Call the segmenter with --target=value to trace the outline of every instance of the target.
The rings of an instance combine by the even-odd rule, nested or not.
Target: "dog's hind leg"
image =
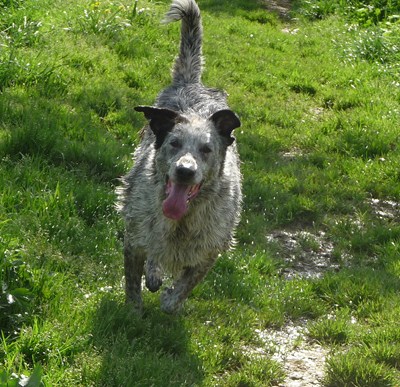
[[[126,302],[131,303],[136,311],[141,312],[142,308],[141,285],[141,281],[144,269],[144,264],[146,256],[144,251],[135,249],[131,244],[127,235],[126,234],[124,244],[124,258],[125,278],[125,282]]]
[[[159,265],[151,259],[146,260],[145,270],[146,286],[151,292],[155,292],[158,291],[162,284],[162,271]]]
[[[172,287],[165,290],[161,295],[161,309],[167,313],[175,313],[180,309],[183,303],[197,284],[202,280],[213,265],[216,260],[212,259],[204,264],[185,268],[179,278],[174,283]]]

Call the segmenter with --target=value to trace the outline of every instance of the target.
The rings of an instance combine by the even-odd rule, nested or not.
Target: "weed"
[[[343,53],[346,60],[365,60],[373,63],[376,62],[384,64],[389,64],[398,61],[398,48],[399,40],[393,39],[392,36],[392,32],[385,32],[384,28],[372,27],[366,30],[356,28],[350,29],[349,33],[350,39],[348,40],[346,45],[343,45]]]
[[[83,9],[83,15],[78,20],[78,27],[76,32],[99,34],[113,35],[123,30],[123,29],[131,27],[131,24],[128,15],[136,15],[137,4],[135,1],[133,10],[122,4],[117,4],[107,1],[103,2],[97,1],[92,1],[87,8]]]

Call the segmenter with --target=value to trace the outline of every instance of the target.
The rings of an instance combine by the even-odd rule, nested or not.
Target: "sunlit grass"
[[[384,34],[380,24],[369,27],[358,23],[320,1],[317,9],[298,1],[295,15],[308,20],[281,21],[256,2],[199,0],[204,22],[205,84],[228,90],[230,106],[240,115],[243,125],[236,133],[241,154],[245,197],[236,250],[222,255],[205,280],[195,289],[180,316],[168,316],[161,313],[157,294],[144,293],[144,317],[135,316],[124,304],[122,250],[123,225],[114,207],[117,179],[128,170],[143,118],[132,109],[138,104],[152,104],[158,92],[170,81],[170,67],[178,49],[179,25],[159,25],[169,1],[74,2],[67,7],[60,1],[3,1],[0,13],[0,185],[0,327],[2,334],[0,345],[0,382],[13,386],[27,379],[46,385],[131,385],[133,379],[137,385],[254,386],[277,385],[285,379],[282,365],[271,359],[272,353],[254,354],[263,344],[256,331],[283,326],[287,321],[307,323],[309,337],[331,350],[326,365],[325,386],[394,386],[400,383],[399,351],[400,229],[398,218],[400,153],[398,125],[399,109],[396,41],[398,25],[391,19]],[[284,277],[291,265],[287,249],[267,237],[275,230],[322,231],[332,245],[336,268],[318,278]],[[302,237],[295,252],[319,253],[320,245],[312,237]]]

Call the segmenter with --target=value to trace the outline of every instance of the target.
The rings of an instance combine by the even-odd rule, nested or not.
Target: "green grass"
[[[161,88],[169,84],[171,66],[177,51],[180,24],[159,25],[169,1],[71,1],[67,6],[62,1],[0,0],[0,331],[0,385],[16,386],[29,377],[31,385],[246,386],[278,385],[285,379],[284,367],[272,358],[273,352],[258,356],[254,350],[264,345],[256,331],[306,320],[310,339],[317,341],[330,350],[326,363],[324,386],[395,386],[400,384],[400,226],[396,207],[382,217],[370,200],[400,202],[399,102],[399,22],[395,12],[398,2],[375,1],[369,8],[358,2],[324,2],[295,2],[291,22],[281,20],[255,1],[199,1],[204,21],[205,84],[228,90],[230,106],[240,115],[243,125],[236,134],[243,163],[245,201],[236,250],[223,255],[204,281],[194,291],[180,316],[168,316],[159,311],[158,296],[145,292],[145,313],[140,319],[124,305],[122,243],[123,225],[114,207],[117,179],[128,170],[143,118],[132,109],[139,104],[151,104]],[[286,248],[266,237],[276,230],[322,232],[333,246],[332,256],[339,268],[314,279],[281,275],[291,266]],[[295,253],[318,252],[319,244],[311,237],[302,237]]]

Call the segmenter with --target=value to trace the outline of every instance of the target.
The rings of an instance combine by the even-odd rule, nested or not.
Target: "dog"
[[[205,87],[200,80],[203,66],[202,43],[203,32],[199,7],[194,0],[174,0],[163,22],[181,21],[180,51],[172,70],[172,84],[159,94],[153,106],[139,106],[134,109],[143,113],[148,123],[142,130],[142,139],[133,156],[134,165],[130,172],[122,178],[122,184],[118,191],[118,208],[125,222],[124,248],[124,260],[126,301],[132,304],[135,310],[142,311],[142,277],[144,273],[146,287],[153,293],[160,289],[165,272],[173,276],[174,281],[172,287],[164,289],[161,295],[161,309],[168,314],[177,312],[193,289],[205,276],[215,262],[219,254],[234,245],[234,231],[239,221],[242,200],[240,163],[233,131],[241,125],[239,118],[228,106],[226,92]]]

